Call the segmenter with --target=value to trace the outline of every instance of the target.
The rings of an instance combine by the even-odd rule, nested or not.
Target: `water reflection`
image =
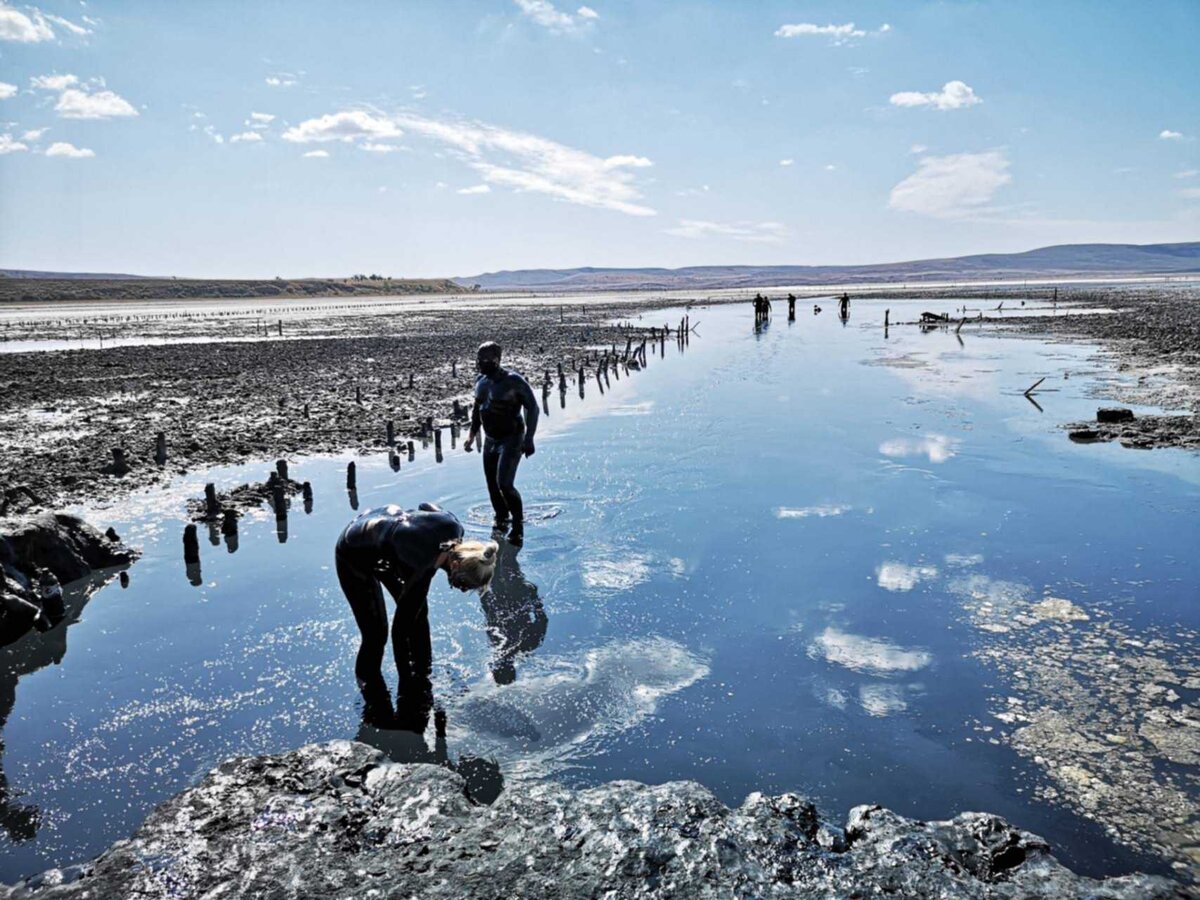
[[[501,540],[497,569],[489,591],[482,594],[481,603],[487,624],[487,633],[494,651],[490,668],[495,683],[499,685],[512,684],[516,679],[516,656],[536,650],[544,641],[549,621],[538,594],[538,588],[524,576],[518,560],[519,548],[506,540]]]
[[[64,618],[45,633],[32,631],[19,640],[0,649],[0,734],[2,734],[15,705],[17,685],[22,678],[48,666],[60,664],[66,655],[68,629],[78,621],[93,592],[111,577],[114,569],[69,584],[63,591]],[[20,794],[11,790],[2,763],[5,743],[0,739],[0,828],[13,843],[23,843],[35,837],[41,824],[41,813],[37,805],[20,803]],[[123,566],[119,572],[122,588],[128,585],[128,572]]]

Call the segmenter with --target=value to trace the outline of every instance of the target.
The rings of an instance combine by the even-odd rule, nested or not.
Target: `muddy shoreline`
[[[570,381],[589,348],[624,345],[628,337],[665,323],[658,310],[686,303],[678,298],[648,297],[632,302],[560,307],[555,304],[457,308],[451,303],[417,308],[338,312],[335,303],[277,325],[216,313],[194,317],[171,315],[122,325],[122,331],[166,344],[0,354],[1,421],[6,437],[0,448],[0,516],[118,497],[165,481],[182,472],[262,458],[341,452],[385,452],[387,421],[393,421],[396,437],[417,438],[430,416],[438,426],[451,423],[455,401],[468,403],[473,381],[473,350],[482,339],[495,339],[507,348],[506,362],[536,383],[562,364]],[[1165,407],[1162,429],[1152,417],[1139,417],[1137,446],[1200,446],[1200,286],[1138,286],[1063,289],[1054,308],[1050,289],[994,288],[912,291],[936,311],[951,312],[948,301],[978,300],[982,311],[967,326],[1098,344],[1122,378],[1106,387],[1097,400]],[[1022,299],[1039,312],[1016,320],[991,304],[1017,309]],[[113,471],[112,447],[123,448],[130,469],[124,475]],[[155,461],[156,434],[165,434],[168,458],[162,466]],[[48,322],[41,336],[57,339],[72,326]],[[1113,310],[1107,314],[1081,315],[1079,307]],[[632,323],[632,332],[613,324],[621,319]],[[915,317],[910,306],[897,319]],[[696,303],[723,302],[697,296]]]

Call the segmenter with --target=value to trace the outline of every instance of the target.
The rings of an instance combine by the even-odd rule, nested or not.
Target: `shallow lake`
[[[90,598],[75,623],[0,651],[1,879],[88,857],[133,830],[153,806],[232,754],[278,752],[309,741],[359,737],[405,760],[447,759],[481,780],[556,779],[581,786],[623,777],[649,782],[694,778],[734,805],[752,791],[806,793],[836,819],[859,803],[879,803],[916,818],[943,818],[968,809],[995,812],[1048,839],[1064,862],[1092,874],[1165,869],[1196,838],[1197,766],[1172,729],[1197,703],[1200,459],[1180,452],[1072,445],[1057,425],[1095,415],[1097,380],[1116,376],[1093,361],[1094,348],[949,330],[881,329],[884,307],[909,320],[925,305],[897,300],[854,303],[848,324],[802,300],[792,324],[780,302],[768,327],[756,329],[748,306],[692,309],[698,328],[685,350],[670,340],[643,372],[550,395],[535,457],[522,463],[519,481],[530,513],[525,548],[502,547],[501,572],[489,597],[453,592],[439,575],[430,594],[435,696],[449,718],[444,754],[433,738],[366,727],[352,669],[358,634],[333,572],[333,542],[353,513],[345,486],[346,458],[292,459],[291,476],[315,487],[311,514],[295,499],[284,529],[267,508],[242,520],[236,553],[201,526],[201,566],[190,584],[180,548],[186,501],[212,479],[222,488],[265,479],[274,461],[202,473],[88,516],[145,549],[125,589],[115,580]],[[394,472],[384,455],[358,458],[358,508],[433,501],[458,514],[471,533],[485,537],[490,516],[478,456],[449,446],[441,465],[424,449]],[[513,684],[498,684],[492,673],[502,641],[518,647]],[[1045,375],[1039,410],[1021,391]],[[679,311],[647,316],[644,323],[679,320]]]

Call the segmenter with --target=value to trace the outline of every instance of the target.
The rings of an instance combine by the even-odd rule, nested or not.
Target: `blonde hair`
[[[494,574],[498,557],[499,545],[494,541],[463,540],[456,543],[449,548],[449,564],[462,583],[468,587],[482,591],[487,588]]]

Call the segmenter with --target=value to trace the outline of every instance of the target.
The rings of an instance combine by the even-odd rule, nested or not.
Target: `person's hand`
[[[471,431],[468,435],[467,439],[464,444],[464,450],[467,452],[472,452],[474,443],[478,438],[476,431]]]
[[[525,440],[523,447],[523,453],[525,457],[531,457],[535,452],[535,447],[532,440]]]

